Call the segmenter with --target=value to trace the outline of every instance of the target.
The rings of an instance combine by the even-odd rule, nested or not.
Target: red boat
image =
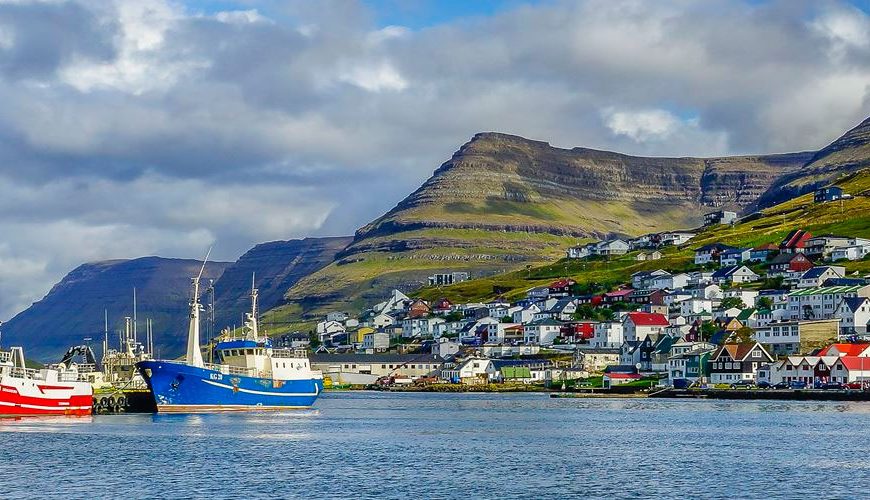
[[[8,351],[0,351],[0,416],[43,415],[90,415],[92,411],[93,393],[91,384],[81,380],[77,369],[73,363],[68,366],[62,364],[43,369],[30,369],[25,367],[23,351],[21,347],[14,347]]]

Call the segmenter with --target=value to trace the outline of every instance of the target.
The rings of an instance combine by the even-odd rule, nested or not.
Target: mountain
[[[634,272],[660,269],[675,271],[695,270],[693,249],[707,244],[719,242],[740,247],[752,247],[769,243],[777,244],[794,229],[803,229],[815,234],[834,234],[870,238],[870,167],[839,178],[834,184],[853,194],[853,198],[831,203],[815,203],[811,192],[764,209],[731,225],[715,225],[704,228],[688,243],[680,247],[662,248],[663,258],[652,261],[635,261],[636,252],[606,260],[565,259],[539,267],[471,280],[450,287],[421,289],[415,296],[430,300],[446,297],[455,302],[487,301],[498,295],[514,300],[524,297],[528,289],[538,286],[544,286],[556,279],[570,277],[591,291],[602,292],[629,281]],[[848,274],[864,276],[870,274],[870,259],[837,263],[845,266]]]
[[[152,319],[155,351],[166,357],[173,357],[182,353],[187,330],[191,278],[198,273],[202,265],[201,261],[150,257],[128,260],[113,260],[83,264],[66,275],[44,298],[2,325],[2,345],[23,345],[29,358],[56,362],[69,346],[82,343],[85,337],[90,337],[98,355],[104,332],[104,310],[108,312],[110,341],[117,345],[118,334],[124,327],[124,317],[133,315],[133,289],[136,288],[140,340],[144,342],[146,317]],[[203,276],[206,280],[219,278],[229,263],[208,262]]]
[[[243,314],[250,310],[250,298],[251,280],[254,275],[259,293],[259,306],[262,312],[284,304],[284,293],[302,278],[324,267],[333,261],[337,253],[346,247],[352,241],[352,237],[331,237],[329,238],[309,238],[285,241],[276,241],[257,245],[240,257],[237,262],[227,267],[215,284],[215,322],[219,330],[225,327],[242,324]]]
[[[314,319],[325,312],[338,309],[356,310],[374,301],[394,287],[408,292],[420,287],[432,272],[464,270],[478,277],[559,259],[566,247],[584,239],[699,226],[706,206],[745,210],[781,176],[795,172],[813,156],[812,152],[787,154],[712,158],[679,158],[639,157],[584,148],[560,149],[543,142],[500,133],[480,133],[467,142],[418,189],[385,214],[357,231],[353,242],[338,255],[337,261],[302,279],[286,293],[288,303],[267,316],[277,323]]]
[[[838,178],[844,175],[870,166],[870,117],[830,144],[813,155],[805,165],[794,171],[779,178],[759,199],[757,205],[762,208],[795,197],[831,183]]]

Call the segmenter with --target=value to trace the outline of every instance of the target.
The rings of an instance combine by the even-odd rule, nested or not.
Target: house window
[[[754,358],[758,358],[762,357],[761,352],[756,350],[757,351],[753,351],[752,356]]]

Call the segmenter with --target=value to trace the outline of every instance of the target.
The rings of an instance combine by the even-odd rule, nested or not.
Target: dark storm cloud
[[[0,231],[15,237],[0,243],[0,318],[38,297],[65,272],[82,261],[153,254],[192,257],[213,243],[217,259],[233,259],[255,242],[317,234],[349,234],[399,201],[476,132],[493,130],[518,134],[568,147],[583,146],[654,155],[697,155],[800,150],[820,147],[870,113],[870,24],[866,15],[848,4],[831,2],[617,1],[548,2],[422,29],[374,26],[374,15],[357,2],[240,2],[246,11],[206,12],[161,0],[0,2],[0,193]]]
[[[84,6],[73,3],[0,4],[0,75],[5,78],[16,79],[34,78],[39,79],[52,78],[58,68],[76,58],[99,60],[111,60],[115,54],[114,41],[117,25],[113,20],[102,20]]]

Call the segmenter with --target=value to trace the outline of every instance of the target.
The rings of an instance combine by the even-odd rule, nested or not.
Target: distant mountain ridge
[[[243,255],[234,263],[227,268],[215,284],[215,322],[218,328],[229,327],[242,324],[243,314],[250,310],[250,298],[251,280],[255,277],[255,283],[258,289],[260,310],[265,311],[284,304],[284,293],[302,278],[320,269],[333,261],[337,253],[343,249],[352,241],[352,237],[327,237],[325,238],[309,238],[258,244]]]
[[[144,342],[144,320],[149,317],[153,322],[155,350],[164,356],[172,357],[180,354],[187,331],[188,303],[190,295],[190,278],[198,273],[202,265],[202,261],[154,257],[145,257],[137,259],[105,261],[83,264],[72,271],[50,290],[46,296],[2,325],[3,345],[24,345],[27,356],[45,361],[57,361],[69,346],[81,344],[85,337],[90,337],[95,347],[102,343],[104,327],[104,311],[108,312],[110,344],[117,348],[118,331],[123,329],[125,316],[133,316],[133,289],[136,288],[139,324],[139,339]],[[206,280],[219,278],[229,263],[223,262],[208,262],[203,276]]]
[[[357,311],[379,300],[394,287],[409,293],[423,285],[432,273],[463,270],[480,277],[552,262],[563,256],[566,247],[587,239],[696,227],[706,211],[717,207],[749,212],[799,195],[870,165],[870,118],[817,152],[708,158],[646,158],[584,148],[563,149],[513,135],[490,132],[477,134],[439,167],[427,181],[388,212],[358,230],[352,238],[313,238],[258,244],[233,264],[210,264],[208,278],[216,281],[217,327],[238,324],[248,307],[251,273],[256,271],[265,326],[273,333],[296,328],[308,328],[328,310]],[[165,354],[181,353],[187,313],[187,289],[192,268],[155,262],[138,269],[134,263],[147,264],[146,259],[88,264],[73,271],[44,298],[3,326],[4,345],[14,341],[34,347],[34,355],[57,354],[89,332],[100,331],[103,306],[113,296],[119,302],[109,310],[116,327],[130,311],[132,282],[153,283],[155,290],[170,290],[152,308],[165,313],[166,323],[155,322],[155,341],[162,331],[171,332],[161,346]],[[140,293],[140,317],[147,316],[143,283]],[[61,305],[77,311],[73,314],[64,311]]]
[[[831,183],[841,176],[857,171],[870,166],[870,117],[847,132],[829,145],[815,153],[804,166],[776,180],[768,190],[761,195],[756,205],[763,208],[808,192]]]

